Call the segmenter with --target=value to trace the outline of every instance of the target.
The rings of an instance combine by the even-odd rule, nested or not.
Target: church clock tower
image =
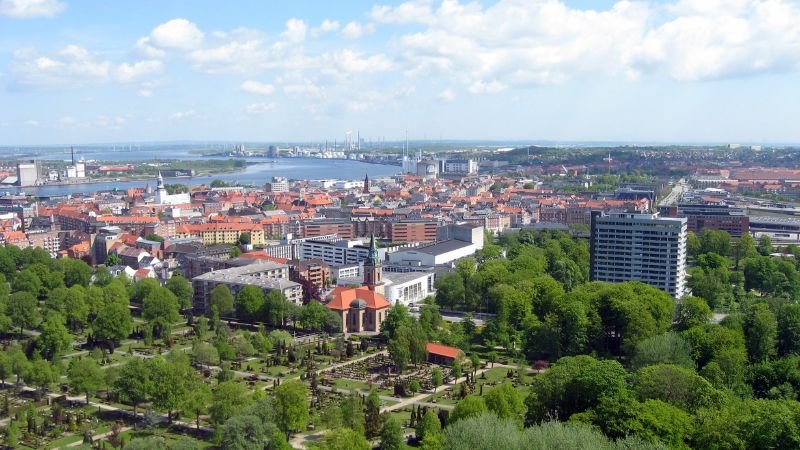
[[[374,292],[384,295],[384,291],[383,270],[374,235],[373,233],[370,240],[370,249],[368,257],[364,263],[363,267],[364,273],[364,285]]]

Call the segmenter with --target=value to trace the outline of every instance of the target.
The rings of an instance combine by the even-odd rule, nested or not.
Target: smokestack
[[[72,165],[75,166],[75,162],[74,147],[71,147],[71,157]]]

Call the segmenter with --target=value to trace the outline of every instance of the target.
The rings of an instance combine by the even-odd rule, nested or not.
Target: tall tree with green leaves
[[[280,384],[275,392],[276,422],[279,428],[289,436],[296,432],[304,430],[309,421],[308,402],[308,392],[305,384],[298,381],[290,381]]]
[[[71,359],[67,372],[67,377],[70,389],[76,392],[84,393],[86,397],[86,403],[88,406],[90,395],[103,387],[105,383],[105,376],[102,370],[98,364],[93,358],[86,357],[84,358],[75,358]]]

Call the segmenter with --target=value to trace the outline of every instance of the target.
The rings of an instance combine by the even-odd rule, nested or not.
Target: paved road
[[[680,201],[681,198],[684,193],[689,191],[691,187],[683,178],[676,183],[671,191],[659,204],[659,206],[667,206],[672,205]]]

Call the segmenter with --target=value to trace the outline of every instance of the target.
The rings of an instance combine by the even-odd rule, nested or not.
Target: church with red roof
[[[379,258],[374,236],[372,236],[370,244],[370,253],[364,264],[364,286],[356,288],[350,288],[341,286],[334,289],[325,299],[325,305],[330,309],[338,313],[341,320],[343,333],[379,332],[382,324],[388,315],[391,304],[383,295],[383,284],[382,265]]]

